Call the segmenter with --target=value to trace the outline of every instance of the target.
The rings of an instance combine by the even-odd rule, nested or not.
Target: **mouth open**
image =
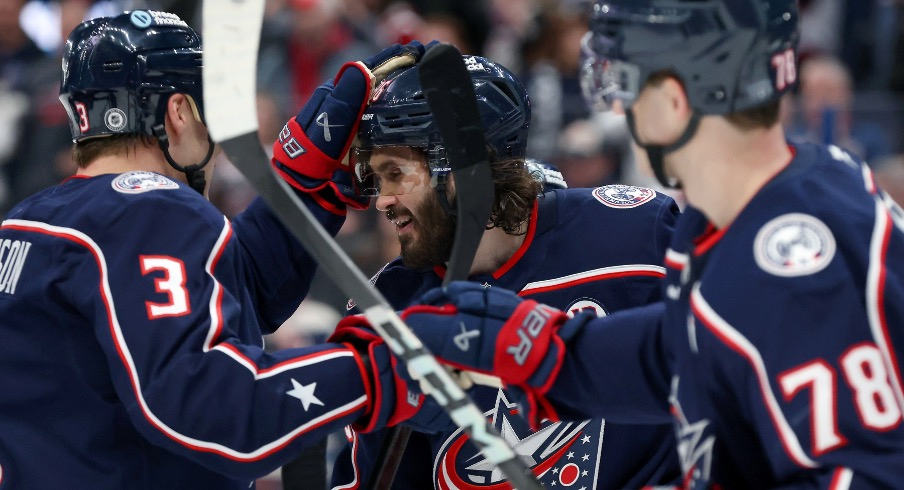
[[[410,231],[413,227],[413,220],[410,215],[406,216],[400,216],[393,212],[389,212],[391,213],[387,213],[387,219],[395,226],[398,233],[401,234]]]

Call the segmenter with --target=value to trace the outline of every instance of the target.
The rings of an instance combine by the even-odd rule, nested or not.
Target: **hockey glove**
[[[391,354],[383,339],[372,329],[365,318],[361,315],[347,316],[339,323],[328,341],[344,343],[357,351],[362,358],[364,382],[368,401],[368,411],[352,426],[358,431],[364,433],[395,425],[410,418],[423,402],[423,395],[414,390],[409,391],[407,381],[397,375],[397,368],[403,368]]]
[[[535,428],[542,419],[558,420],[556,413],[545,397],[556,378],[564,358],[566,342],[575,335],[593,315],[583,314],[569,320],[565,313],[532,300],[523,300],[512,292],[499,288],[486,288],[473,282],[453,282],[445,289],[437,288],[428,292],[418,300],[419,305],[406,309],[401,316],[430,351],[444,363],[462,370],[481,372],[498,376],[524,407],[528,422]]]
[[[318,87],[301,111],[284,126],[274,144],[272,164],[280,175],[297,190],[308,194],[327,210],[343,216],[347,206],[357,209],[367,209],[370,199],[359,196],[349,169],[342,163],[356,134],[361,117],[377,84],[392,71],[412,65],[423,56],[426,48],[419,42],[413,41],[405,45],[396,44],[363,61],[349,62],[343,65],[334,79]]]

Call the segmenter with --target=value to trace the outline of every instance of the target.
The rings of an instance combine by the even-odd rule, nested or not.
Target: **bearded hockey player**
[[[495,201],[491,221],[478,249],[469,279],[481,288],[508,288],[528,298],[556,306],[571,314],[585,310],[597,316],[658,300],[664,268],[661,264],[679,210],[673,200],[650,189],[616,185],[592,189],[556,189],[539,195],[540,185],[530,174],[539,167],[523,163],[530,119],[530,103],[525,89],[508,69],[483,57],[464,57],[471,76],[488,145],[495,190]],[[389,75],[364,114],[359,132],[360,144],[356,152],[358,173],[376,198],[375,205],[396,228],[402,255],[387,265],[374,277],[375,285],[396,308],[404,308],[425,291],[441,284],[455,234],[454,184],[436,124],[423,97],[416,67]],[[530,428],[507,391],[480,386],[469,394],[547,487],[558,485],[600,489],[633,488],[672,481],[677,475],[674,441],[669,425],[613,424],[598,418],[568,423],[546,423]],[[413,431],[392,488],[449,489],[511,488],[499,471],[483,458],[467,436],[429,402],[410,422]],[[373,466],[387,431],[364,434],[352,430],[346,450],[335,460],[333,488],[367,488],[377,469]],[[356,329],[357,317],[350,317],[339,329],[340,336]],[[465,335],[457,337],[462,346],[479,343],[480,339]],[[556,178],[549,178],[547,188],[563,187]]]

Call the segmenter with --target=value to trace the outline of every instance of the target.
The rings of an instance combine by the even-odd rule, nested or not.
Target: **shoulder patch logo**
[[[180,188],[178,184],[172,180],[162,175],[156,173],[144,171],[132,171],[120,175],[113,180],[111,184],[114,190],[123,193],[132,194],[136,194],[159,189],[175,189]]]
[[[592,191],[593,196],[600,202],[605,205],[614,208],[619,208],[624,209],[637,207],[655,198],[656,194],[654,190],[648,188],[624,185],[606,185],[608,186],[598,187]]]
[[[754,256],[757,263],[764,271],[778,276],[791,277],[813,274],[822,270],[831,262],[836,250],[836,242],[829,228],[820,220],[810,215],[799,213],[790,213],[775,218],[764,225],[757,234],[754,243]]]

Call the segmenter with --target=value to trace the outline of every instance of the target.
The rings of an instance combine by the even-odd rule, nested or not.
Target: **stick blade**
[[[218,143],[244,134],[257,132],[258,124],[256,101],[256,80],[258,48],[264,12],[265,0],[237,0],[231,2],[228,9],[215,1],[204,1],[202,7],[204,23],[203,30],[204,41],[202,76],[203,80],[204,118],[212,139]]]

